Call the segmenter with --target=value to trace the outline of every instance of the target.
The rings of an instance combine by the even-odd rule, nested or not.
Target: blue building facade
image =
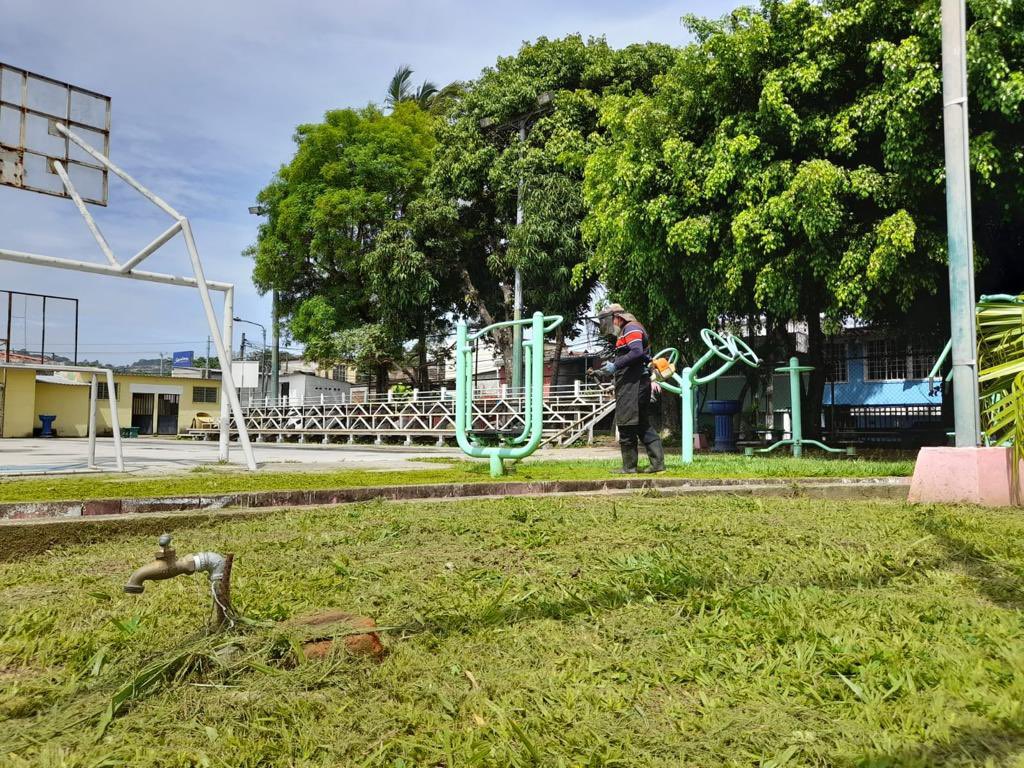
[[[856,329],[830,341],[826,350],[826,382],[822,400],[822,427],[830,438],[851,442],[908,445],[937,444],[943,442],[941,381],[929,382],[928,376],[940,350],[939,345],[926,341],[911,342],[867,329]],[[755,400],[745,395],[738,427],[747,439],[777,438],[789,431],[790,396],[788,374],[777,374],[772,377],[771,393],[759,392]],[[714,418],[707,412],[707,401],[717,399],[739,399],[745,382],[743,376],[727,375],[709,384],[699,400],[699,423],[702,431],[708,432]]]

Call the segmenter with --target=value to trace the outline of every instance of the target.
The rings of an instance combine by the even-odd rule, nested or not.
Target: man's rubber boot
[[[645,442],[645,447],[649,460],[649,465],[644,472],[648,473],[659,473],[665,471],[665,457],[663,445],[661,439],[655,433],[653,441]]]
[[[620,445],[620,449],[622,460],[622,468],[612,470],[612,474],[637,474],[637,467],[639,458],[638,447],[635,443],[633,446]]]

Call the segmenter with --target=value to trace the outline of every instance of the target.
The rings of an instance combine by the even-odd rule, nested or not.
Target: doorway
[[[161,435],[176,435],[178,432],[178,422],[180,395],[174,394],[159,394],[157,402],[158,407],[157,420],[157,433]]]
[[[150,393],[132,393],[132,407],[131,426],[137,428],[140,435],[149,435],[153,433],[154,394]]]

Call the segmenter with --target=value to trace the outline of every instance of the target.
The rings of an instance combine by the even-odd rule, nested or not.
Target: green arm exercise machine
[[[465,321],[460,321],[457,326],[456,365],[456,403],[455,426],[457,442],[464,453],[473,458],[488,458],[492,478],[504,475],[504,459],[520,460],[532,454],[541,442],[543,422],[544,337],[563,322],[563,316],[546,316],[537,311],[530,319],[494,323],[470,335]],[[498,329],[516,326],[532,328],[531,338],[522,342],[524,366],[524,426],[521,433],[477,432],[473,430],[473,342]],[[497,437],[500,445],[482,445],[476,438]]]
[[[682,463],[690,465],[693,461],[693,453],[695,413],[694,392],[697,386],[710,382],[727,372],[737,361],[756,368],[761,361],[750,347],[741,339],[727,332],[719,333],[706,328],[699,334],[709,350],[692,365],[673,372],[665,378],[657,377],[660,387],[681,396],[682,432]],[[655,356],[655,360],[665,358],[673,367],[679,358],[679,351],[672,347],[663,349]],[[700,370],[714,357],[723,362],[716,370],[704,376],[699,375]]]

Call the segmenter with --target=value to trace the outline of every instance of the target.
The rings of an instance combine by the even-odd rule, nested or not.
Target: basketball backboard
[[[54,127],[57,122],[73,131],[105,156],[109,156],[111,113],[111,101],[109,97],[0,62],[0,185],[63,197],[72,197],[60,177],[53,169],[53,160],[62,163],[71,181],[85,202],[106,206],[108,197],[107,168]]]

